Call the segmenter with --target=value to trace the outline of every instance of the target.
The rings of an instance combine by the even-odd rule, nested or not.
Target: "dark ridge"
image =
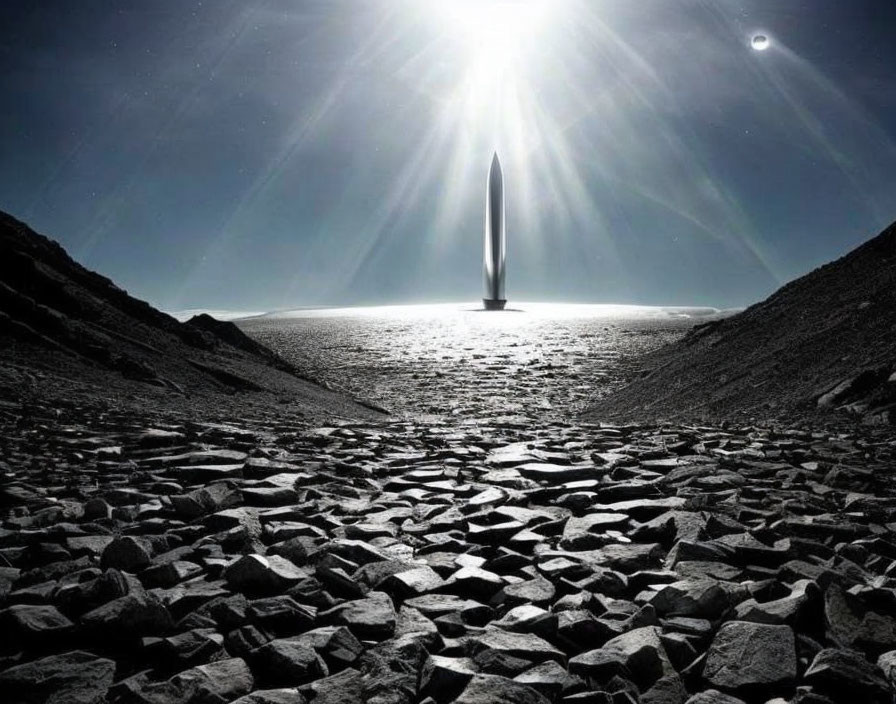
[[[896,421],[896,223],[845,256],[783,286],[769,298],[732,317],[696,326],[682,340],[642,357],[640,377],[594,406],[586,415],[591,418],[711,421],[729,419],[835,419],[843,413],[872,424]]]
[[[264,391],[263,387],[234,373],[195,361],[190,361],[191,365],[197,369],[207,374],[225,386],[236,390],[249,391]]]
[[[50,376],[55,380],[37,391],[50,391],[61,384],[89,381],[95,392],[127,397],[118,382],[132,382],[159,389],[172,396],[194,398],[204,393],[248,394],[269,392],[297,399],[313,407],[331,406],[352,415],[370,415],[370,410],[309,380],[274,352],[245,335],[235,325],[200,314],[185,324],[130,295],[107,278],[89,270],[72,259],[61,246],[6,213],[0,211],[0,362],[7,368],[39,368],[43,379]],[[3,389],[4,395],[16,397],[17,389]]]
[[[265,359],[273,366],[284,371],[295,374],[300,374],[295,368],[272,350],[249,337],[232,322],[218,320],[210,315],[204,313],[193,316],[184,324],[212,334],[217,341],[222,341],[236,348]]]
[[[103,300],[127,314],[176,334],[180,332],[181,324],[171,316],[154,308],[144,301],[131,297],[107,278],[80,265],[56,242],[32,230],[28,226],[7,213],[0,211],[0,279],[26,297],[45,299],[45,303],[65,314],[88,318],[100,317],[100,305]],[[74,285],[93,294],[100,300],[93,301],[77,295]]]

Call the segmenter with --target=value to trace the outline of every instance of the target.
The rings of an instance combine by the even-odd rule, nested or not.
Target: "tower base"
[[[506,303],[506,299],[483,299],[483,303],[486,310],[492,311],[504,310]]]

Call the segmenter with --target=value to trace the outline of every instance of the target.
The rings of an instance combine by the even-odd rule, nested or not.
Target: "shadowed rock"
[[[18,701],[24,704],[92,704],[103,700],[112,683],[116,667],[114,661],[97,657],[83,651],[73,651],[65,654],[51,656],[10,668],[0,672],[0,690],[8,701]]]
[[[896,369],[896,338],[892,333],[896,320],[896,224],[843,257],[785,285],[769,298],[732,317],[696,326],[686,337],[641,359],[642,375],[587,412],[591,418],[704,420],[738,417],[811,417],[837,409],[875,423],[893,423],[896,386],[891,380]]]
[[[272,402],[274,395],[291,398],[310,412],[372,418],[380,414],[308,380],[280,356],[244,334],[234,325],[201,314],[185,324],[124,292],[108,279],[79,265],[56,243],[40,235],[6,213],[0,212],[0,348],[3,352],[2,371],[8,364],[28,368],[52,382],[35,387],[14,389],[18,393],[62,395],[63,390],[83,395],[88,388],[91,396],[140,408],[140,399],[152,399],[153,405],[183,406],[184,396],[190,394],[192,404],[214,403],[237,406]],[[255,392],[260,397],[253,399],[251,393],[235,398],[234,392]]]

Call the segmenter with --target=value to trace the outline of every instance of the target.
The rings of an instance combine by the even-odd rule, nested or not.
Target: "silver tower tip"
[[[485,294],[483,301],[486,310],[503,310],[506,303],[504,292],[505,285],[505,209],[503,175],[496,150],[489,171],[487,184],[484,243],[484,272]]]

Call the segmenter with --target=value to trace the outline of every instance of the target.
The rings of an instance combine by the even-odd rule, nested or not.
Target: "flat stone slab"
[[[598,475],[602,474],[606,471],[593,464],[585,465],[562,465],[547,463],[530,462],[513,468],[526,479],[553,484],[560,484],[594,478]]]

